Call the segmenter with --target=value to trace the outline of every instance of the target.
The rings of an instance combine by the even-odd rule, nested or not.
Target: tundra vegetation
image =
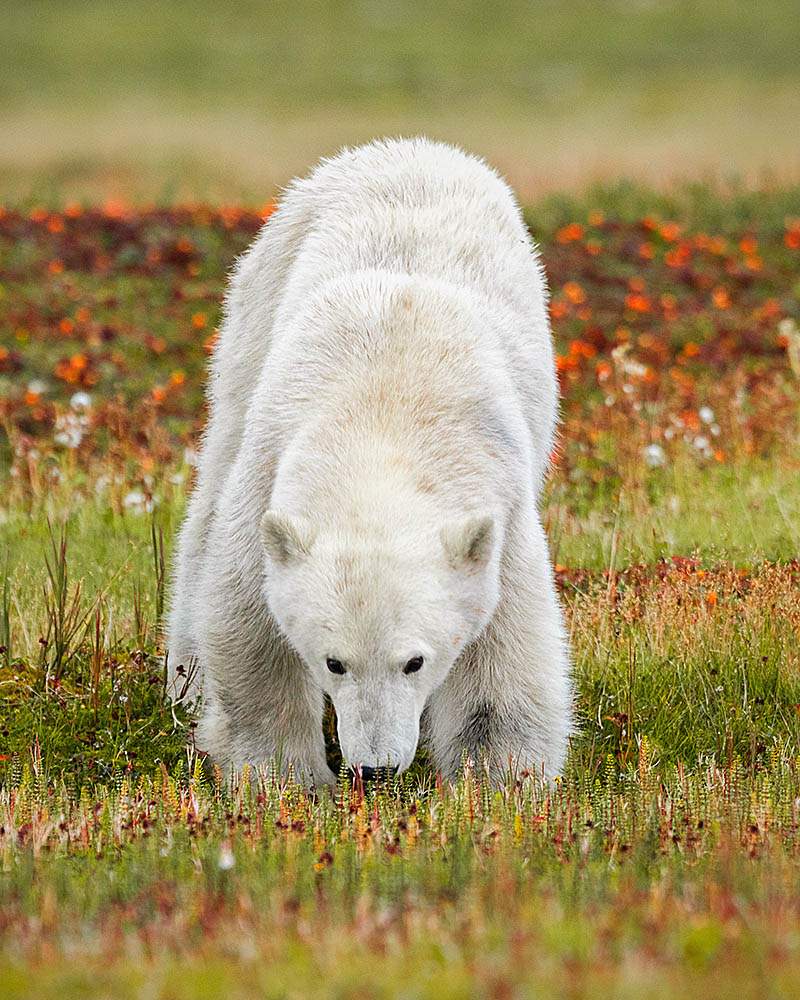
[[[193,744],[191,708],[167,699],[159,630],[173,539],[192,480],[194,451],[203,422],[202,386],[226,272],[271,210],[199,204],[135,209],[116,200],[97,207],[62,200],[0,208],[0,995],[7,997],[518,997],[795,996],[800,974],[800,455],[800,191],[796,188],[749,191],[689,185],[671,195],[622,185],[540,201],[526,215],[547,267],[562,393],[562,433],[547,488],[545,516],[574,651],[577,724],[566,772],[547,788],[534,775],[512,774],[493,787],[480,760],[466,761],[458,784],[443,783],[420,754],[405,776],[371,788],[343,779],[334,796],[314,797],[271,767],[230,789]],[[325,718],[331,762],[338,760],[332,719]]]

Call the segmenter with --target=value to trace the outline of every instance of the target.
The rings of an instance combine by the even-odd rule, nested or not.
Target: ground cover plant
[[[690,186],[669,196],[623,185],[541,202],[526,213],[547,267],[562,393],[563,432],[553,460],[545,513],[575,654],[576,730],[566,773],[549,789],[533,775],[510,774],[493,788],[480,761],[464,761],[464,779],[450,787],[430,771],[422,753],[406,776],[376,790],[342,781],[335,796],[315,798],[269,767],[229,788],[193,745],[191,706],[170,703],[159,636],[171,545],[193,473],[206,360],[213,348],[225,273],[272,208],[24,203],[0,209],[0,953],[0,996],[448,997],[585,996],[795,996],[800,967],[800,518],[798,431],[800,407],[800,193],[795,189],[749,192]]]

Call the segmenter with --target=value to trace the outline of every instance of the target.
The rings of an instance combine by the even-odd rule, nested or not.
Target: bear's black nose
[[[397,774],[397,768],[392,766],[386,766],[375,768],[361,764],[359,768],[361,775],[363,781],[368,782],[378,780],[389,780]],[[357,768],[351,768],[351,774],[354,778],[357,774]]]

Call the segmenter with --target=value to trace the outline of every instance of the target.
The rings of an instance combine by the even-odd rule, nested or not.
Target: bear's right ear
[[[279,511],[267,510],[262,518],[261,525],[262,538],[268,555],[276,564],[285,565],[298,561],[308,555],[316,537],[316,530],[304,517],[292,517]]]

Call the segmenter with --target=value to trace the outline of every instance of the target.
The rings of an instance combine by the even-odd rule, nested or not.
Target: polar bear
[[[295,180],[233,273],[209,380],[209,419],[198,461],[197,480],[179,538],[168,635],[168,661],[173,690],[194,664],[194,692],[203,692],[196,742],[226,769],[263,764],[272,756],[317,786],[331,783],[321,724],[326,693],[335,705],[340,745],[346,763],[366,775],[409,767],[422,734],[437,769],[452,778],[462,767],[463,752],[487,756],[495,774],[526,768],[550,778],[562,769],[571,723],[571,689],[567,640],[537,502],[554,440],[558,393],[542,268],[510,188],[485,162],[452,146],[421,138],[379,140],[322,161],[307,178]]]

